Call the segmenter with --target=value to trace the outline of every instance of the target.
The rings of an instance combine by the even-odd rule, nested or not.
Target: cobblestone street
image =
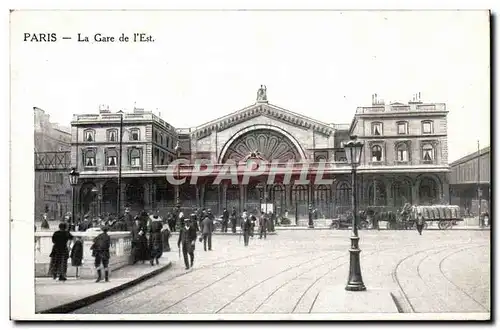
[[[156,313],[314,313],[317,296],[328,288],[345,286],[347,280],[349,255],[349,231],[337,230],[305,231],[281,231],[265,240],[251,239],[249,247],[244,247],[238,236],[214,236],[213,242],[214,250],[205,252],[199,242],[196,247],[194,268],[186,271],[176,248],[166,256],[173,264],[169,270],[138,285],[74,312],[79,313],[117,314]],[[428,230],[420,237],[416,231],[360,231],[361,264],[364,282],[368,291],[381,290],[392,292],[400,310],[407,313],[433,313],[460,312],[490,313],[490,231],[434,231]],[[342,312],[357,312],[347,304]],[[379,311],[375,307],[379,302],[373,301],[374,312]],[[363,292],[352,293],[362,298]]]

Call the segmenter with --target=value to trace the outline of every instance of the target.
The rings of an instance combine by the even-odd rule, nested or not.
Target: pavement
[[[456,313],[454,317],[477,319],[489,319],[491,307],[490,276],[490,231],[429,230],[420,235],[415,231],[360,231],[361,266],[366,292],[345,292],[344,288],[349,270],[349,232],[344,230],[299,231],[295,230],[283,230],[265,240],[251,239],[249,247],[244,247],[241,241],[233,236],[225,235],[216,237],[213,241],[213,251],[205,251],[197,243],[194,268],[186,271],[173,243],[174,251],[165,254],[165,258],[172,261],[172,266],[169,270],[87,306],[74,310],[71,314],[202,314],[218,318],[229,317],[240,314],[263,314],[270,318],[278,314],[297,315],[324,313]],[[87,284],[83,287],[90,287],[96,284]]]
[[[35,279],[35,313],[67,313],[95,302],[148,279],[170,268],[172,264],[167,258],[161,258],[158,266],[151,266],[149,263],[126,266],[110,273],[110,281],[95,283],[95,279],[91,280],[87,279],[78,279],[74,277],[69,277],[67,281],[63,282],[46,277]]]

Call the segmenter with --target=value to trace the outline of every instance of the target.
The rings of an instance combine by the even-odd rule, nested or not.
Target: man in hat
[[[236,233],[237,217],[237,212],[235,207],[233,207],[230,217],[232,229],[233,234],[234,233]]]
[[[416,220],[416,224],[417,230],[420,236],[421,234],[422,236],[422,230],[424,226],[425,220],[421,212],[418,212],[417,218]]]
[[[203,239],[204,246],[204,250],[207,251],[207,240],[208,242],[208,250],[212,251],[212,233],[214,229],[213,220],[211,216],[211,211],[209,208],[206,215],[201,224],[201,228]]]
[[[182,244],[182,251],[186,268],[186,270],[193,266],[194,260],[194,256],[195,244],[197,236],[196,230],[192,223],[195,216],[193,213],[189,218],[186,218],[184,222],[184,226],[180,229],[178,242],[177,245],[180,250]],[[188,258],[188,254],[190,258],[190,263]]]
[[[110,256],[110,252],[109,252],[111,241],[110,237],[108,234],[109,227],[103,225],[102,229],[102,233],[97,236],[94,240],[92,247],[91,246],[92,253],[95,258],[95,262],[94,264],[97,271],[97,278],[96,282],[100,282],[102,279],[102,273],[100,268],[101,264],[104,271],[105,281],[108,282],[109,280],[109,270],[108,268]]]
[[[222,232],[226,233],[228,229],[229,217],[229,213],[227,209],[228,208],[224,208],[223,210],[222,221],[222,227],[221,232]]]

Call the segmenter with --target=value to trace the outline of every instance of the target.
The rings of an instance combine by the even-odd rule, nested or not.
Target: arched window
[[[118,154],[116,150],[114,149],[108,149],[106,152],[106,165],[109,166],[117,166],[118,163],[117,162]]]
[[[141,165],[141,155],[140,150],[136,148],[132,148],[130,152],[130,165],[134,167],[140,167]]]
[[[90,129],[84,131],[84,136],[85,142],[94,142],[95,140],[95,131]]]
[[[400,162],[405,162],[409,161],[409,152],[408,147],[406,143],[401,143],[397,145],[396,152],[397,161]]]
[[[383,126],[381,122],[373,122],[371,126],[372,128],[372,135],[382,135],[383,133]]]
[[[432,134],[433,132],[433,122],[428,120],[426,121],[422,121],[422,134]]]
[[[92,167],[96,166],[96,161],[95,156],[96,158],[95,151],[93,150],[86,150],[84,156],[84,166],[87,167]]]
[[[422,145],[422,159],[426,162],[432,162],[434,159],[434,147],[429,143]]]
[[[107,131],[107,140],[110,142],[115,142],[117,141],[117,137],[118,133],[116,129],[111,129]]]
[[[130,140],[135,141],[139,141],[140,137],[139,133],[139,129],[135,128],[131,129],[130,130]]]
[[[350,209],[351,201],[351,188],[349,184],[345,182],[342,182],[337,185],[336,190],[335,196],[336,198],[336,213],[339,214],[343,213],[349,210]]]
[[[372,160],[373,162],[377,162],[382,161],[382,147],[378,145],[374,145],[373,147],[372,145],[371,152]]]

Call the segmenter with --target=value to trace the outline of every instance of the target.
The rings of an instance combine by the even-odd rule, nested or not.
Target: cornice
[[[249,120],[260,116],[264,116],[305,129],[312,129],[314,132],[328,136],[332,134],[335,129],[329,125],[310,118],[273,105],[265,103],[258,103],[235,112],[224,117],[220,118],[198,127],[190,134],[193,139],[199,139],[208,136],[214,131],[222,131]]]

